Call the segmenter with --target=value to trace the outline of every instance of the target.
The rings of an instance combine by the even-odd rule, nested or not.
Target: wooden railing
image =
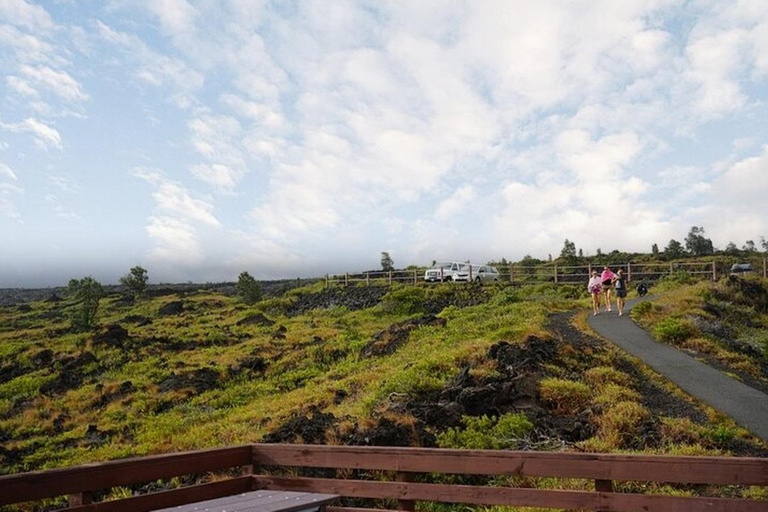
[[[416,448],[254,444],[229,448],[148,457],[0,477],[0,506],[70,494],[70,511],[143,512],[259,489],[324,492],[351,498],[381,500],[394,504],[400,510],[413,510],[416,501],[480,505],[498,505],[605,511],[768,512],[768,502],[730,497],[680,496],[617,491],[626,482],[653,482],[669,484],[728,486],[727,495],[734,495],[734,486],[768,486],[768,459],[731,457],[692,457],[472,450]],[[199,485],[98,503],[89,503],[93,491],[192,474],[237,468],[238,475]],[[583,479],[593,482],[594,490],[565,490],[499,485],[461,485],[441,483],[441,475],[481,475],[514,477]],[[296,476],[297,471],[311,472],[322,468],[326,477]],[[360,512],[367,509],[329,506],[329,512]],[[335,478],[327,478],[328,470],[335,470]]]
[[[684,272],[694,279],[716,280],[721,276],[730,273],[730,261],[692,261],[635,263],[629,262],[608,264],[612,270],[623,269],[628,280],[638,282],[642,281],[653,282],[663,277],[670,276],[678,272]],[[512,265],[505,271],[500,271],[499,282],[517,284],[553,283],[558,284],[574,283],[586,284],[593,269],[602,270],[602,265],[559,265],[542,265],[534,266]],[[405,270],[376,271],[336,274],[327,274],[324,278],[326,287],[333,285],[351,285],[355,284],[376,285],[391,285],[396,283],[411,284],[423,283],[426,268],[414,268]],[[744,260],[752,265],[752,273],[768,278],[768,258],[756,259]]]

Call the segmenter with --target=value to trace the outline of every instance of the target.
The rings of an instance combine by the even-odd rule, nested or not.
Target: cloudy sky
[[[558,255],[567,237],[588,255],[600,250],[650,251],[652,244],[684,239],[691,226],[702,226],[717,248],[768,235],[768,4],[765,0],[410,1],[103,0],[0,0],[0,287],[54,285],[88,274],[110,284],[137,263],[148,269],[151,282],[232,280],[245,269],[258,278],[294,277],[378,268],[381,251],[389,251],[396,265],[427,264],[435,259],[486,260]]]

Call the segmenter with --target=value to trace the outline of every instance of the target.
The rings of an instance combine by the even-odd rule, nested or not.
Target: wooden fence
[[[155,456],[0,477],[0,506],[69,495],[70,510],[96,512],[143,512],[260,489],[319,492],[337,494],[349,498],[374,500],[372,504],[404,510],[414,510],[416,501],[488,506],[496,505],[603,511],[708,512],[768,512],[768,501],[739,498],[736,486],[768,486],[768,459],[733,457],[696,457],[476,450],[417,448],[254,444],[243,446]],[[91,502],[95,492],[118,486],[127,486],[185,475],[199,475],[228,469],[229,477],[218,476],[207,483],[109,501]],[[721,493],[732,497],[690,496],[633,492],[646,487],[639,484],[630,488],[634,491],[621,492],[625,482],[681,484],[689,491],[727,489]],[[445,475],[471,475],[506,476],[507,480],[493,479],[493,484],[479,484],[476,477],[470,477],[475,485],[447,483]],[[541,488],[552,484],[551,478],[580,479],[582,491]],[[371,512],[357,503],[352,507],[336,506],[328,508],[328,512]],[[324,478],[297,475],[314,473],[324,473]],[[536,478],[548,478],[536,485],[530,483]]]
[[[608,265],[614,272],[620,268],[624,270],[629,282],[653,282],[663,277],[673,275],[679,272],[684,272],[695,279],[708,279],[715,280],[730,273],[731,261],[681,261],[683,262],[612,263]],[[559,265],[541,265],[535,266],[513,265],[505,272],[500,272],[498,281],[517,285],[525,284],[548,283],[562,284],[573,283],[586,284],[593,269],[602,270],[603,265],[588,265],[575,266]],[[361,272],[337,274],[327,274],[324,278],[326,287],[333,285],[342,285],[346,286],[358,284],[373,285],[391,285],[395,283],[414,284],[424,283],[425,267],[402,270]],[[752,264],[753,273],[768,279],[768,259],[742,260]],[[478,275],[470,273],[470,280],[475,280]],[[480,266],[472,264],[476,268]]]

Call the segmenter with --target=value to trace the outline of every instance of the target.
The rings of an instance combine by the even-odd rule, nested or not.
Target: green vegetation
[[[754,276],[748,277],[724,276],[716,282],[706,281],[695,282],[683,274],[677,274],[663,280],[655,289],[661,296],[652,303],[643,303],[632,309],[632,318],[648,330],[660,341],[672,344],[724,365],[738,378],[749,380],[752,384],[768,390],[768,310],[768,283],[763,279]]]
[[[68,290],[77,305],[71,315],[72,326],[75,330],[82,331],[89,330],[95,326],[100,301],[104,294],[103,286],[97,281],[91,277],[85,277],[81,279],[73,279],[69,281]]]
[[[243,272],[239,275],[236,287],[238,296],[247,304],[254,304],[261,300],[262,294],[261,288],[257,281],[247,272]]]
[[[463,421],[463,429],[451,428],[438,435],[437,440],[438,446],[445,448],[485,449],[514,449],[522,438],[533,429],[533,425],[524,414],[519,413],[515,414],[507,414],[500,417],[489,417],[484,415],[479,417],[464,416]]]
[[[148,275],[147,270],[139,266],[137,266],[130,269],[129,273],[120,278],[120,284],[125,287],[127,294],[135,298],[143,295],[146,290],[148,279]]]
[[[206,290],[153,297],[134,303],[114,294],[101,298],[98,329],[83,331],[69,327],[68,314],[81,304],[68,301],[46,301],[0,308],[0,425],[2,472],[16,472],[155,453],[261,441],[282,432],[293,422],[303,425],[272,441],[289,442],[361,443],[385,429],[399,442],[473,449],[564,449],[689,454],[753,453],[766,448],[730,421],[705,409],[695,421],[655,408],[647,390],[662,387],[646,369],[611,345],[580,343],[548,333],[549,314],[583,306],[584,286],[540,284],[523,287],[441,284],[430,286],[396,285],[386,289],[359,287],[328,289],[316,284],[252,302]],[[759,373],[759,357],[729,348],[708,334],[708,326],[695,318],[718,318],[743,343],[764,344],[768,302],[755,289],[728,282],[687,284],[670,279],[662,298],[636,307],[633,313],[652,331],[687,346],[711,347],[718,358],[726,353],[734,368]],[[448,418],[449,409],[429,409],[449,403],[481,404],[488,392],[487,405]],[[581,488],[589,483],[564,481],[561,488]],[[682,408],[694,406],[686,396],[674,397]],[[680,325],[688,327],[687,336],[675,336]],[[115,498],[130,491],[114,489]],[[359,303],[340,300],[358,296]]]

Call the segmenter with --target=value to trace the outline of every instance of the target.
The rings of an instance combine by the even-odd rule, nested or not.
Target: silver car
[[[488,265],[483,265],[485,266],[473,267],[473,272],[472,272],[474,281],[479,283],[482,282],[498,282],[500,279],[500,275],[498,271],[495,267]]]

